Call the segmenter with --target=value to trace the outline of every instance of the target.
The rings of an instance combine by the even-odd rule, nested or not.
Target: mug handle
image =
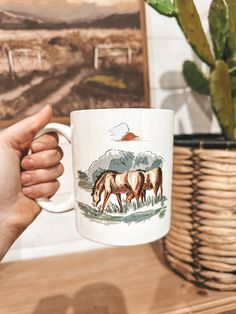
[[[59,204],[54,203],[54,202],[47,198],[42,198],[36,199],[36,201],[41,208],[49,212],[54,213],[62,213],[70,211],[74,209],[74,195],[75,194],[71,193],[67,200]],[[44,128],[39,131],[35,137],[35,139],[36,139],[43,135],[51,132],[55,132],[61,135],[71,144],[71,128],[68,126],[58,123],[48,123]]]

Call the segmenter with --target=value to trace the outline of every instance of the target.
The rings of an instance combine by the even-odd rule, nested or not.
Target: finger
[[[32,170],[48,168],[52,167],[58,164],[61,160],[63,156],[62,148],[58,147],[55,149],[35,153],[27,156],[22,159],[21,165],[24,170]]]
[[[49,121],[52,115],[52,110],[51,108],[48,104],[45,108],[38,113],[17,123],[6,129],[3,133],[3,135],[6,140],[6,142],[10,143],[13,147],[19,150],[21,150],[21,145],[24,145],[25,142],[33,141],[32,140],[39,130],[45,126]]]
[[[48,198],[52,196],[56,193],[60,186],[60,185],[59,181],[55,180],[50,182],[37,184],[29,187],[25,187],[22,189],[22,193],[26,196],[33,199],[42,198]]]
[[[59,142],[59,138],[57,133],[48,133],[34,140],[33,141],[30,146],[31,149],[33,153],[39,152],[41,151],[53,149],[57,148]]]
[[[52,149],[57,147],[59,142],[59,138],[57,134],[58,133],[48,133],[36,139],[32,142],[32,140],[28,141],[21,145],[21,148],[22,156],[26,156],[28,153],[30,148],[33,153],[45,150]]]
[[[32,171],[26,171],[22,172],[21,177],[21,181],[23,186],[29,186],[48,182],[53,181],[60,177],[63,173],[64,172],[64,168],[62,164],[60,162],[59,164],[53,167],[44,169],[40,169]]]

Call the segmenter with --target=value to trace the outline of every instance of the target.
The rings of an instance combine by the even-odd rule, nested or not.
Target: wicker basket
[[[217,136],[212,135],[210,139],[196,136],[195,138],[188,136],[175,138],[173,178],[172,215],[172,219],[171,230],[163,242],[164,248],[164,253],[167,264],[175,271],[188,280],[218,290],[236,290],[236,142],[229,142]]]

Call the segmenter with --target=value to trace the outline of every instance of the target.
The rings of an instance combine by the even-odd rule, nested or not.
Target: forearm
[[[3,259],[7,252],[10,248],[16,239],[18,237],[13,237],[13,235],[7,230],[3,230],[3,228],[1,228],[0,233],[0,262]]]

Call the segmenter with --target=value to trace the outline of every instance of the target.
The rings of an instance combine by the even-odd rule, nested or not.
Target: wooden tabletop
[[[163,264],[158,244],[126,248],[114,248],[77,254],[26,261],[2,264],[0,266],[0,314],[7,314],[141,314],[174,314],[197,313],[205,314],[230,313],[236,313],[236,292],[218,292],[196,287],[174,274]]]

